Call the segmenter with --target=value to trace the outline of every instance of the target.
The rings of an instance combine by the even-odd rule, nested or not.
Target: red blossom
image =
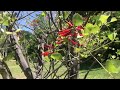
[[[39,23],[39,20],[34,20],[31,22],[35,23]]]
[[[76,30],[80,31],[79,30],[85,29],[81,26],[77,26],[76,29]]]
[[[78,33],[74,32],[75,33],[70,33],[70,36],[77,37]]]
[[[78,34],[81,36],[83,36],[83,34]]]
[[[47,52],[43,52],[42,54],[44,57],[49,55],[53,53],[51,52],[45,51]]]
[[[63,39],[60,37],[58,37],[57,40],[61,41]]]
[[[62,36],[68,36],[70,34],[71,30],[72,29],[64,29],[66,30],[59,31],[58,34]]]
[[[79,45],[79,43],[75,41],[68,38],[69,41],[74,45]]]
[[[57,41],[56,44],[62,44],[63,41]]]
[[[71,23],[70,21],[66,23],[69,25],[69,28],[73,27],[72,21]]]
[[[50,47],[48,45],[44,45],[44,48],[48,49]]]
[[[37,26],[37,24],[33,23],[31,23],[30,26]]]
[[[49,45],[45,44],[44,47],[44,48],[49,49],[51,49],[55,47],[51,44]]]
[[[82,44],[78,44],[78,46],[85,46]]]

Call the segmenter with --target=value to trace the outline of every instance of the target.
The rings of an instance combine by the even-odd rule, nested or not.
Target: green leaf
[[[11,32],[6,32],[7,36],[8,35],[14,34]]]
[[[74,25],[77,26],[84,24],[83,23],[82,16],[80,14],[76,13],[75,15],[74,13],[72,20]]]
[[[101,56],[101,54],[98,54],[98,56]]]
[[[0,60],[4,59],[3,58],[3,57],[0,53]]]
[[[83,58],[87,58],[89,56],[86,54],[81,54],[79,55]]]
[[[114,17],[113,17],[110,22],[113,22],[118,20]]]
[[[45,61],[49,62],[50,60],[48,56],[45,56],[44,59]]]
[[[62,55],[59,53],[53,53],[52,55],[51,53],[51,58],[52,58],[56,60],[62,60]]]
[[[101,15],[99,19],[100,20],[102,24],[106,24],[107,22],[107,18],[108,20],[109,15]]]
[[[4,29],[1,28],[1,31],[4,32]]]
[[[4,23],[3,22],[3,19],[1,15],[0,17],[0,24]]]
[[[80,48],[76,48],[75,46],[74,51],[76,53],[80,52],[81,49]]]
[[[106,69],[111,73],[118,73],[118,71],[116,67],[114,65],[112,60],[108,60],[107,62],[106,60]]]
[[[111,41],[115,39],[117,34],[118,33],[113,32],[113,33],[108,34],[108,37]]]
[[[9,21],[7,20],[6,19],[3,23],[4,26],[9,26]]]
[[[120,55],[120,50],[118,48],[116,53],[119,55]]]
[[[107,70],[111,73],[119,73],[120,71],[120,60],[112,59],[106,61],[106,66],[105,66]]]
[[[114,59],[117,57],[114,55],[112,55],[111,58]]]
[[[21,31],[21,29],[18,29],[15,31],[16,33]]]
[[[92,33],[94,34],[99,33],[100,29],[100,27],[96,25],[90,24],[92,23],[87,23],[85,28],[83,32],[84,35],[88,35]]]
[[[67,19],[71,12],[72,11],[64,11],[64,18]]]
[[[100,27],[96,25],[93,25],[93,30],[92,28],[91,33],[95,34],[98,33],[99,33],[100,29]]]
[[[105,46],[102,48],[107,49],[108,49],[108,46]]]
[[[18,18],[13,17],[12,18],[12,22],[13,22]]]
[[[47,13],[43,12],[40,14],[45,17],[47,15],[45,14]]]
[[[88,35],[91,34],[92,28],[93,30],[93,25],[91,23],[87,23],[85,28],[83,32],[84,35]]]

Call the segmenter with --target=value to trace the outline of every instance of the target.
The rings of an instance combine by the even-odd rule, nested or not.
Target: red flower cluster
[[[51,50],[55,47],[51,44],[49,45],[45,44],[44,47],[44,48],[48,50]],[[46,51],[41,54],[44,56],[44,57],[49,55],[53,53],[54,52]]]
[[[46,51],[47,52],[43,52],[42,54],[44,57],[49,55],[53,53],[54,52],[50,52]]]
[[[77,26],[76,29],[77,30],[79,31],[85,29],[81,26]]]
[[[31,22],[35,23],[39,23],[39,20],[34,20]]]
[[[75,33],[70,33],[70,36],[77,37],[78,33],[74,32]]]
[[[73,37],[76,38],[79,35],[83,37],[83,34],[82,35],[80,31],[85,29],[82,26],[78,26],[75,28],[75,31],[73,27],[74,25],[71,22],[67,22],[68,25],[68,28],[64,29],[58,32],[59,35],[59,37],[57,38],[56,44],[62,44],[64,41],[63,38],[66,37],[70,43],[71,42],[72,45],[83,46],[83,45],[80,45],[78,41],[75,41],[75,40],[71,39],[71,37]],[[44,48],[46,48],[46,49],[51,50],[55,47],[51,44],[50,45],[47,45],[47,44],[44,45]],[[54,52],[46,51],[42,53],[43,56],[48,56]],[[33,21],[33,22],[36,22],[36,21]],[[73,30],[74,30],[74,31]]]
[[[63,36],[67,36],[71,33],[71,29],[65,29],[63,30],[58,32],[59,35]]]
[[[68,22],[68,26],[69,24],[68,28],[62,30],[58,32],[58,34],[64,37],[68,36],[69,35],[75,37],[77,36],[79,32],[77,32],[85,29],[81,26],[78,26],[76,27],[74,32],[72,33],[71,27],[72,29],[73,25],[71,22]],[[81,33],[80,32],[80,34],[81,34]]]
[[[80,46],[80,44],[79,43],[75,41],[70,39],[70,37],[74,37],[75,38],[79,35],[83,37],[83,33],[82,35],[80,31],[85,29],[81,26],[77,26],[73,32],[72,29],[73,31],[72,27],[73,29],[73,24],[71,22],[67,22],[68,26],[69,27],[58,32],[59,35],[63,37],[69,38],[68,39],[73,45],[77,45]],[[58,41],[58,38],[56,44],[61,44],[63,41],[64,40],[60,37]]]
[[[56,43],[57,44],[61,44],[63,41],[64,40],[60,37],[58,37]]]
[[[55,47],[51,44],[49,45],[45,44],[44,47],[46,49],[53,49]]]
[[[68,27],[68,28],[72,28],[73,26],[73,24],[69,21],[68,23],[67,21]]]
[[[79,43],[75,41],[68,38],[69,41],[74,45],[79,45]]]
[[[38,20],[33,20],[31,24],[29,25],[33,26],[37,26],[40,21]]]

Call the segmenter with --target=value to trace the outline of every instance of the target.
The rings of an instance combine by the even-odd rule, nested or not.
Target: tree
[[[1,63],[1,68],[0,70],[3,77],[4,78],[13,78],[12,76],[12,72],[10,72],[9,67],[6,63],[6,60],[10,60],[10,56],[14,57],[20,66],[25,75],[27,79],[48,79],[46,78],[58,79],[62,78],[69,79],[78,79],[79,77],[79,72],[81,69],[81,65],[82,65],[84,61],[87,66],[86,62],[90,62],[90,66],[84,78],[85,79],[89,73],[91,69],[95,64],[99,64],[101,67],[105,69],[112,78],[114,78],[115,77],[111,74],[114,73],[118,73],[119,71],[119,45],[119,20],[120,12],[118,11],[62,11],[44,11],[37,15],[32,22],[28,21],[30,25],[29,26],[25,25],[22,25],[27,28],[28,28],[33,31],[31,32],[20,30],[19,26],[18,21],[31,15],[33,12],[24,16],[20,16],[21,12],[23,15],[23,12],[19,11],[17,12],[14,11],[10,12],[3,12],[3,13],[0,17],[1,31],[0,36],[1,34],[0,41],[1,54],[3,57]],[[63,67],[66,69],[60,75],[58,74],[59,70]],[[33,71],[30,65],[31,63],[33,64],[35,70],[35,74]],[[51,63],[46,67],[45,65],[46,61],[47,62]],[[3,52],[8,53],[5,55],[3,55]],[[4,67],[4,74],[2,71]],[[58,67],[56,65],[59,63]]]

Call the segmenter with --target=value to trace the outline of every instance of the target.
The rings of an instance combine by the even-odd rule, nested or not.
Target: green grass
[[[7,62],[7,64],[9,67],[12,73],[13,77],[14,77],[18,79],[24,79],[25,77],[20,67],[19,68],[19,64],[18,66],[15,61],[11,60]],[[0,75],[0,80],[2,78]]]
[[[88,73],[87,79],[112,79],[108,73],[103,69],[101,67],[97,67],[92,69],[91,70],[89,74]],[[8,62],[7,63],[13,75],[13,77],[17,78],[18,79],[25,79],[26,78],[23,73],[19,66],[20,65],[17,65],[15,61],[12,60]],[[79,73],[79,78],[82,79],[83,79],[87,71],[87,67],[84,67],[83,69],[82,67]],[[62,74],[66,69],[64,66],[60,68],[57,74],[58,75]],[[120,73],[116,74],[112,74],[116,79],[120,79]],[[49,66],[49,63],[47,62],[46,61],[45,65],[48,69]],[[59,62],[55,67],[55,68],[59,66]],[[45,72],[46,72],[45,68],[44,71]],[[1,75],[0,78],[1,79],[2,79]]]

